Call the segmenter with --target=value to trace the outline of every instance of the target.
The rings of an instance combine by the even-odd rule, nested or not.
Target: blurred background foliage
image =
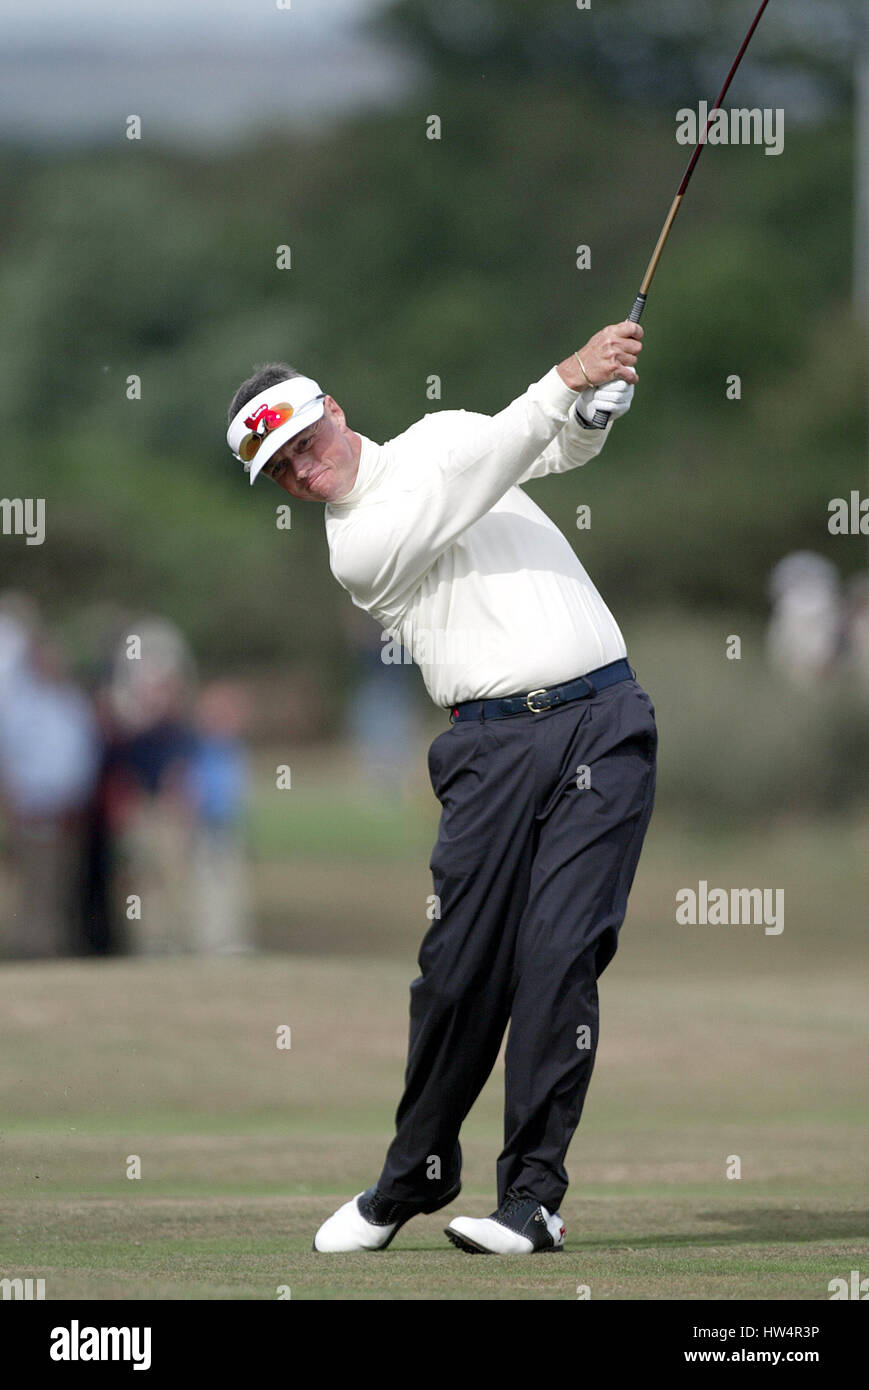
[[[472,76],[484,69],[487,76],[510,79],[525,75],[576,82],[577,77],[612,99],[647,105],[670,104],[698,88],[712,100],[758,5],[734,0],[712,5],[689,0],[594,0],[473,0],[398,0],[386,9],[377,27],[408,45],[435,71]],[[866,16],[862,0],[825,0],[820,23],[816,0],[791,0],[784,7],[773,3],[739,73],[743,92],[762,82],[767,105],[776,91],[811,93],[812,105],[841,103],[850,89],[850,65],[846,60],[865,32]],[[593,11],[593,22],[577,23],[576,10]]]
[[[200,154],[122,137],[101,148],[48,151],[6,145],[0,163],[6,195],[0,237],[2,495],[45,497],[50,545],[0,547],[0,586],[27,589],[88,653],[73,619],[82,604],[109,599],[126,608],[160,610],[189,634],[204,671],[308,670],[332,690],[345,683],[344,595],[331,577],[320,509],[295,503],[289,533],[274,526],[279,495],[266,484],[250,490],[224,444],[226,405],[240,379],[274,356],[311,373],[346,408],[351,426],[378,441],[396,435],[432,408],[497,411],[601,326],[626,315],[688,152],[675,141],[674,109],[711,97],[743,30],[744,8],[613,1],[593,19],[560,2],[399,0],[378,19],[379,29],[411,50],[429,76],[410,97],[305,135],[272,128],[244,147]],[[769,571],[785,552],[805,547],[829,555],[847,576],[866,565],[865,540],[828,535],[827,504],[866,479],[866,344],[851,311],[853,172],[850,53],[861,12],[847,4],[830,5],[822,39],[802,3],[765,22],[734,105],[756,98],[759,85],[788,94],[784,153],[770,158],[757,146],[707,150],[652,290],[637,400],[599,460],[586,470],[532,485],[530,492],[566,531],[618,619],[646,685],[682,683],[695,653],[717,718],[732,720],[734,694],[722,679],[724,637],[745,632],[747,658],[736,680],[764,682],[760,644]],[[701,734],[684,745],[677,787],[697,806],[710,798],[696,775]],[[780,750],[772,802],[800,779],[777,742],[760,738],[743,756],[749,772],[766,747]],[[575,531],[578,504],[592,506],[591,531]],[[814,752],[827,714],[807,715]],[[575,268],[578,245],[591,246],[591,270]],[[291,246],[292,270],[276,269],[278,246]],[[430,374],[444,384],[440,403],[425,397]],[[429,115],[441,116],[442,139],[425,138]],[[726,399],[729,375],[741,377],[742,400]],[[128,375],[141,377],[141,400],[127,399]],[[326,728],[337,728],[341,701],[330,703]],[[722,792],[719,804],[734,809],[747,799]]]

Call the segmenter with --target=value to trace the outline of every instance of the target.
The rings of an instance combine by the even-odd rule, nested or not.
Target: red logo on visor
[[[272,407],[264,403],[251,415],[245,418],[244,423],[249,429],[259,432],[262,427],[264,433],[276,428],[287,419],[287,406],[281,406]]]
[[[244,436],[239,446],[238,455],[245,463],[251,462],[263,441],[269,433],[290,420],[294,413],[294,408],[287,402],[280,402],[273,406],[263,403],[250,415],[243,420],[250,432]]]

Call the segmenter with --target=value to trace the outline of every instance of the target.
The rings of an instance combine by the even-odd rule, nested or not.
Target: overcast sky
[[[39,144],[113,143],[127,114],[139,115],[148,134],[175,143],[198,146],[221,145],[247,138],[256,126],[280,124],[312,126],[355,107],[386,102],[399,94],[413,78],[406,62],[363,34],[361,25],[385,0],[291,0],[291,9],[279,9],[276,0],[80,0],[58,4],[51,0],[0,0],[0,139]]]
[[[58,4],[50,0],[0,0],[0,28],[4,43],[36,40],[53,43],[97,38],[111,40],[148,36],[162,37],[187,31],[215,38],[243,31],[265,32],[270,23],[292,24],[307,34],[357,20],[375,11],[383,0],[290,0],[290,9],[278,10],[276,0],[73,0]]]
[[[0,0],[0,140],[53,145],[116,142],[127,114],[140,115],[147,136],[188,146],[219,147],[248,140],[258,127],[316,127],[355,108],[390,103],[418,84],[419,76],[405,55],[365,35],[364,24],[387,0],[284,0],[291,8],[278,9],[278,0]],[[816,32],[819,45],[853,46],[855,17],[862,15],[869,44],[869,0],[788,0],[777,12],[782,34]],[[793,118],[814,119],[817,103],[803,76],[794,89],[792,73],[764,70],[764,85],[772,105],[788,105]],[[686,3],[694,24],[702,24],[703,0],[672,0],[664,11],[673,24]],[[750,62],[742,74],[742,91],[750,91]],[[709,89],[719,77],[717,56]]]

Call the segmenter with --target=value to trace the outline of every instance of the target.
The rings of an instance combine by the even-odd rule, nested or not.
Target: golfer
[[[456,1216],[445,1232],[463,1250],[508,1255],[560,1250],[566,1234],[559,1210],[567,1188],[565,1153],[580,1118],[599,1038],[597,979],[612,958],[653,805],[657,738],[653,706],[628,663],[624,637],[568,541],[521,487],[530,480],[582,466],[597,455],[632,399],[643,328],[627,321],[603,329],[493,417],[457,409],[433,412],[383,445],[353,431],[337,401],[287,364],[265,366],[239,388],[229,409],[228,445],[254,481],[261,472],[296,499],[324,503],[331,570],[354,602],[413,653],[431,697],[450,720],[428,751],[428,771],[443,812],[431,861],[434,895],[411,994],[408,1060],[394,1136],[377,1183],[340,1207],[315,1233],[315,1251],[383,1250],[411,1217],[445,1208],[461,1192],[460,1128],[495,1064],[507,1026],[504,1145],[497,1163],[497,1208],[488,1216]],[[599,409],[610,416],[605,431],[589,426]]]

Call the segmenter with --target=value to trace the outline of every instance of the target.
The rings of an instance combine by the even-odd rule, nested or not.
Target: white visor
[[[234,456],[246,466],[252,485],[263,468],[284,444],[323,416],[325,395],[314,380],[306,377],[295,377],[270,387],[250,400],[233,419],[227,432],[227,442]]]

